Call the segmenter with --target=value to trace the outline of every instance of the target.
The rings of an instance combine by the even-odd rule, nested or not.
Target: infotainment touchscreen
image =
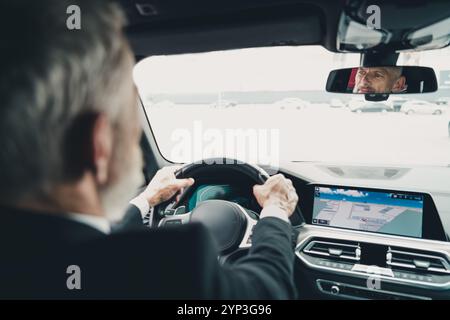
[[[314,199],[312,219],[313,224],[365,231],[421,238],[423,227],[423,214],[424,200],[422,195],[418,194],[396,193],[387,192],[369,191],[359,189],[339,188],[316,186],[314,189]]]

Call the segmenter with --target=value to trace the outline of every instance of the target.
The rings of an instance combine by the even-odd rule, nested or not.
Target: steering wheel
[[[259,219],[259,214],[241,206],[233,202],[222,200],[207,200],[200,203],[190,212],[185,212],[185,207],[178,207],[178,203],[182,202],[191,188],[187,188],[180,197],[180,201],[178,202],[171,199],[156,206],[151,221],[151,226],[163,227],[173,225],[186,224],[192,222],[199,222],[206,226],[211,232],[214,240],[219,251],[219,257],[230,256],[235,252],[241,250],[251,248],[251,238],[253,229]],[[201,162],[195,162],[184,166],[174,174],[178,178],[194,178],[203,176],[207,176],[210,172],[217,172],[217,170],[227,170],[227,174],[232,174],[245,175],[255,184],[262,184],[269,178],[269,174],[263,169],[258,166],[231,159],[223,158],[211,158],[205,159]]]

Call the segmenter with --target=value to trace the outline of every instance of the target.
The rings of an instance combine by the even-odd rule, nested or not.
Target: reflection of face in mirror
[[[406,78],[402,74],[402,67],[361,67],[357,69],[355,77],[355,85],[352,93],[398,93],[405,92],[407,87],[406,82]]]

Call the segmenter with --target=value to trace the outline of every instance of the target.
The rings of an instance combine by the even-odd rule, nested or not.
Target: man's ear
[[[91,138],[92,154],[91,163],[93,164],[94,168],[95,179],[99,185],[105,184],[108,180],[109,168],[112,151],[112,147],[113,135],[111,124],[107,116],[104,114],[98,113],[95,117],[93,122]]]
[[[406,87],[406,78],[404,76],[400,76],[396,81],[393,86],[392,91],[393,93],[398,92],[402,92]]]

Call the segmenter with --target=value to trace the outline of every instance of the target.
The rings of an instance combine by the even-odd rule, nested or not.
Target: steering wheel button
[[[174,215],[178,215],[185,214],[186,212],[186,207],[184,206],[179,206],[181,207],[177,207],[174,212]]]
[[[166,209],[164,212],[165,215],[173,215],[175,212],[175,210],[173,209]]]
[[[179,219],[175,220],[170,220],[166,221],[164,225],[175,225],[182,224],[182,221]]]

